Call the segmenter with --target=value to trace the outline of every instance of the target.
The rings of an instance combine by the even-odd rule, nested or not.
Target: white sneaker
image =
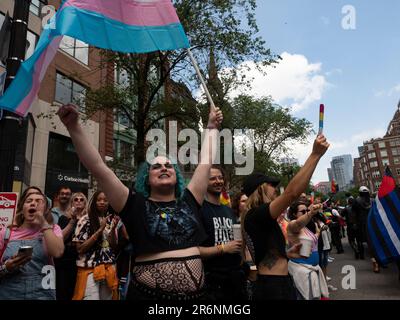
[[[337,288],[332,285],[328,285],[328,289],[332,291],[337,291]]]
[[[330,277],[326,276],[326,281],[331,281],[333,279]]]

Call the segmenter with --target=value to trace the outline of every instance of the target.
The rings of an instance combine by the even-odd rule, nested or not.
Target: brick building
[[[386,166],[389,166],[397,183],[400,184],[400,101],[393,117],[388,126],[387,131],[384,137],[371,140],[363,143],[363,147],[359,148],[360,156],[359,158],[354,159],[354,174],[355,184],[358,186],[365,185],[373,192],[377,191],[381,182]]]
[[[21,192],[29,185],[35,185],[43,189],[47,195],[52,195],[60,185],[65,184],[70,186],[74,190],[81,190],[87,193],[91,193],[91,180],[89,174],[79,161],[67,132],[56,115],[51,118],[43,117],[43,114],[55,113],[62,104],[71,102],[75,103],[83,98],[87,88],[97,89],[107,81],[114,81],[114,68],[104,68],[101,64],[101,57],[98,49],[93,48],[82,42],[65,36],[59,49],[44,78],[37,98],[32,105],[31,112],[24,122],[18,134],[17,157],[16,161],[13,191]],[[103,159],[113,156],[113,115],[99,112],[83,125],[90,140],[98,149]],[[32,54],[37,43],[42,30],[42,8],[45,3],[53,6],[57,9],[62,1],[52,0],[47,1],[31,0],[28,28],[26,59]],[[14,0],[2,0],[0,4],[0,26],[3,22],[7,11],[13,17]],[[4,71],[4,65],[0,64],[0,72]]]

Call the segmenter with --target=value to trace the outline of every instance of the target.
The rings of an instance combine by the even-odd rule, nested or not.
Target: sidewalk
[[[377,274],[372,272],[372,264],[370,258],[367,253],[365,260],[355,260],[352,249],[348,243],[346,238],[342,239],[344,254],[336,254],[336,249],[333,249],[330,254],[335,260],[328,265],[328,276],[333,279],[328,283],[339,289],[333,293],[331,290],[330,299],[335,300],[400,300],[400,282],[398,279],[398,270],[396,264],[391,264],[385,269],[381,268],[381,272]],[[346,273],[342,274],[342,268],[346,265],[351,265],[355,267],[356,273],[356,289],[354,290],[350,289],[346,290],[342,288],[342,280],[346,275]]]

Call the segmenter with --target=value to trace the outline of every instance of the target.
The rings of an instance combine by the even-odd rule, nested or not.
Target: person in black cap
[[[373,268],[373,272],[378,273],[380,272],[380,266],[376,260],[373,256],[371,251],[368,245],[367,238],[367,223],[368,215],[372,205],[370,190],[365,186],[361,186],[359,189],[359,195],[354,201],[352,208],[354,212],[355,218],[355,223],[353,224],[353,228],[355,231],[356,240],[358,244],[359,256],[360,259],[365,259],[365,255],[364,242],[367,242],[367,249],[370,256]]]
[[[247,211],[242,218],[242,225],[244,237],[243,244],[247,246],[258,269],[258,275],[254,292],[254,300],[274,299],[279,300],[296,300],[296,292],[288,272],[288,258],[300,258],[299,251],[301,244],[295,245],[286,252],[286,244],[284,236],[280,227],[276,220],[284,210],[304,192],[319,161],[329,147],[329,143],[323,135],[319,135],[314,142],[312,152],[301,169],[289,183],[282,195],[277,196],[276,188],[279,184],[279,179],[267,176],[261,173],[254,173],[247,177],[243,184],[243,191],[249,198],[247,202]]]

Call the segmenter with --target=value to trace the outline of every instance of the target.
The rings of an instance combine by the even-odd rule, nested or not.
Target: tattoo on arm
[[[269,269],[271,270],[275,265],[278,260],[279,257],[276,255],[272,253],[267,253],[261,262],[261,265],[265,266]]]

